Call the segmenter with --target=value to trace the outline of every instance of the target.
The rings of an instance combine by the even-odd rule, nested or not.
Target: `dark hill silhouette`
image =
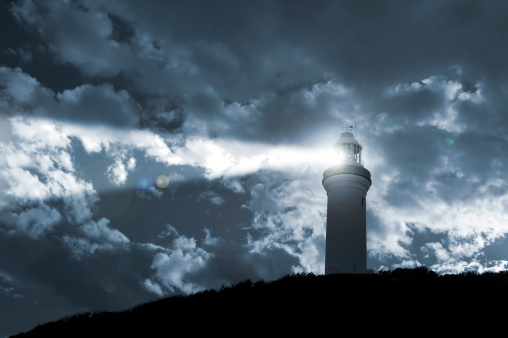
[[[40,325],[31,330],[11,337],[99,337],[103,336],[136,337],[194,336],[200,334],[218,334],[222,336],[252,336],[295,335],[327,333],[337,336],[334,332],[357,332],[363,334],[420,336],[426,334],[465,333],[469,336],[476,331],[486,335],[498,319],[506,320],[506,306],[508,298],[508,272],[476,274],[472,272],[454,275],[438,275],[424,266],[413,269],[398,269],[366,274],[341,274],[327,275],[299,274],[287,275],[272,282],[246,280],[219,290],[209,290],[186,296],[175,296],[144,304],[119,312],[87,312]]]

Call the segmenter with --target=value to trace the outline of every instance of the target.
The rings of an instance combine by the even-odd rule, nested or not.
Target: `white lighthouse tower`
[[[342,133],[334,146],[338,153],[338,163],[324,171],[322,183],[328,195],[327,212],[326,235],[325,274],[346,273],[365,273],[367,269],[366,204],[366,196],[372,182],[370,172],[364,168],[361,155],[362,147],[350,131],[354,128],[352,126]]]

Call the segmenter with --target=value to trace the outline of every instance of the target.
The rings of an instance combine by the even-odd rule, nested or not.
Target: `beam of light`
[[[236,176],[248,174],[261,170],[274,170],[298,175],[309,173],[320,175],[327,168],[338,163],[338,156],[329,138],[314,139],[314,143],[306,146],[264,143],[222,138],[212,139],[201,137],[188,138],[182,146],[169,146],[168,140],[149,130],[120,130],[104,126],[80,125],[59,121],[38,119],[26,117],[11,118],[11,123],[20,143],[35,143],[42,150],[57,147],[68,150],[72,145],[70,139],[78,139],[87,153],[94,154],[104,151],[105,155],[114,157],[120,154],[124,155],[121,159],[128,170],[124,170],[126,177],[115,184],[120,187],[130,183],[127,177],[133,175],[129,165],[128,159],[132,160],[135,151],[141,151],[145,158],[168,166],[177,165],[188,165],[203,168],[207,178],[215,178],[223,176]],[[135,188],[143,192],[148,191],[157,177],[138,178]],[[29,135],[25,134],[27,130],[33,133]],[[52,130],[51,136],[45,131]]]
[[[296,173],[309,170],[322,172],[323,170],[337,162],[337,154],[330,145],[315,145],[311,147],[301,147],[282,145],[274,145],[262,143],[244,142],[236,140],[195,138],[188,141],[185,149],[176,150],[176,154],[188,160],[193,160],[195,165],[202,166],[207,169],[207,175],[211,178],[223,176],[235,176],[242,175],[265,169]]]

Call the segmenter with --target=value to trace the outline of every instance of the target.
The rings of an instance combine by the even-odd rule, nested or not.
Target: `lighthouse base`
[[[329,170],[323,181],[328,197],[327,212],[326,235],[325,274],[346,273],[367,273],[367,267],[366,204],[366,195],[371,182],[363,176],[347,173],[343,173],[337,169],[333,172]]]
[[[363,273],[367,272],[366,218],[366,199],[360,190],[352,188],[342,187],[339,191],[329,194],[328,201],[326,239],[325,274],[342,273]]]

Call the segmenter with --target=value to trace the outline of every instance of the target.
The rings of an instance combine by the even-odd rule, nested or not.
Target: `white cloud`
[[[484,84],[482,83],[476,83],[475,86],[478,89],[474,92],[460,92],[458,95],[457,99],[460,101],[469,101],[474,103],[477,104],[481,103],[485,101],[485,97],[483,96],[483,92]]]
[[[128,170],[132,170],[131,171],[135,169],[136,163],[136,159],[133,157],[131,157],[127,162],[126,166]]]
[[[150,292],[155,294],[160,297],[164,296],[165,294],[160,285],[153,281],[149,279],[146,279],[142,284],[145,289]]]
[[[189,238],[185,236],[179,236],[175,229],[169,225],[170,232],[177,237],[173,241],[170,249],[170,253],[159,252],[154,256],[151,267],[156,270],[154,277],[165,287],[174,292],[175,288],[186,294],[191,294],[203,290],[203,287],[193,283],[184,281],[186,273],[195,273],[201,270],[205,267],[207,261],[211,256],[211,254],[196,246],[196,242],[193,238]]]
[[[7,120],[11,127],[11,142],[0,142],[0,153],[7,159],[0,164],[0,180],[5,187],[2,191],[3,210],[15,210],[20,207],[33,209],[21,213],[15,213],[17,229],[33,237],[38,237],[42,234],[51,231],[54,225],[58,223],[64,214],[68,221],[83,222],[91,217],[91,206],[98,200],[92,185],[75,176],[74,169],[70,153],[70,140],[57,123],[46,120],[39,120],[20,117],[14,117]],[[64,201],[64,209],[58,211],[53,208],[48,207],[47,202],[59,199]],[[33,208],[33,203],[37,203],[39,207]]]
[[[94,253],[107,250],[113,250],[114,246],[110,243],[95,243],[86,238],[76,237],[72,237],[65,234],[62,238],[63,243],[67,245],[72,252],[74,257],[79,260],[80,260],[94,254]]]
[[[273,247],[280,248],[299,259],[300,265],[295,267],[295,271],[313,272],[319,274],[324,273],[324,246],[326,215],[326,193],[321,185],[320,179],[315,176],[308,175],[304,177],[296,178],[289,181],[273,180],[268,177],[262,182],[254,186],[251,190],[252,200],[245,206],[254,212],[254,219],[251,225],[254,229],[263,230],[264,235],[254,239],[249,233],[247,246],[253,252],[260,252]]]
[[[162,232],[156,236],[159,238],[163,238],[173,236],[178,236],[178,231],[172,225],[168,224],[166,226],[167,230]]]
[[[303,96],[308,103],[314,103],[322,95],[327,95],[334,98],[341,97],[346,95],[351,92],[345,87],[341,84],[333,81],[328,81],[325,83],[320,83],[314,84],[310,90],[303,90],[302,92]]]
[[[102,218],[96,222],[95,221],[91,221],[81,227],[82,231],[89,237],[97,240],[101,240],[105,242],[121,244],[129,242],[129,239],[122,233],[115,229],[108,228],[109,220],[104,218]]]
[[[209,246],[213,247],[219,245],[220,241],[219,238],[215,237],[212,237],[211,234],[210,230],[206,228],[202,229],[205,233],[205,239],[203,240],[203,244],[207,245],[205,246]]]
[[[61,130],[61,126],[53,121],[44,119],[35,119],[20,117],[15,117],[10,119],[12,133],[17,137],[18,137],[25,147],[32,151],[41,150],[41,147],[45,149],[49,148],[53,150],[56,148],[67,148],[70,144],[70,140],[65,133]]]
[[[368,244],[370,252],[383,260],[383,255],[391,255],[407,262],[418,261],[418,250],[422,252],[422,257],[430,261],[437,258],[440,271],[459,272],[472,267],[468,263],[481,253],[484,248],[495,240],[504,237],[508,230],[508,219],[504,207],[508,200],[508,195],[492,196],[489,192],[489,187],[505,188],[506,184],[500,177],[487,180],[485,185],[478,188],[473,187],[479,182],[468,180],[467,170],[460,171],[458,166],[444,155],[439,164],[427,178],[418,182],[423,189],[400,190],[390,188],[396,185],[401,174],[395,170],[391,172],[384,170],[381,162],[371,158],[371,172],[380,172],[384,174],[377,175],[368,194],[368,207],[380,223],[380,229],[368,234]],[[456,189],[451,200],[447,197],[446,183],[439,179],[439,173],[448,173],[457,172],[455,180],[464,178],[461,189]],[[441,234],[447,240],[425,243],[421,248],[413,247],[412,240],[416,232],[423,233],[428,230],[433,234]],[[400,205],[391,201],[398,198],[397,193],[404,194],[411,203]],[[412,229],[407,226],[408,222],[414,225]]]
[[[1,175],[3,180],[10,186],[4,190],[6,195],[22,199],[43,200],[49,197],[50,191],[46,185],[40,181],[37,175],[31,174],[28,170],[24,170],[20,168],[8,168],[8,170],[3,170]]]
[[[437,259],[440,263],[449,261],[450,259],[449,253],[447,249],[443,247],[442,243],[436,242],[429,242],[431,243],[426,243],[422,249],[423,252],[429,254],[427,255],[433,254]]]
[[[185,163],[183,159],[173,153],[162,137],[148,130],[138,130],[134,129],[120,130],[103,126],[87,126],[70,123],[65,123],[63,129],[68,135],[79,139],[82,143],[87,152],[99,152],[103,150],[108,153],[115,152],[127,152],[134,149],[137,149],[144,152],[146,157],[168,165],[179,164]],[[133,167],[135,163],[130,158],[126,165]]]
[[[23,232],[27,234],[31,237],[35,239],[46,233],[51,231],[53,227],[61,220],[61,215],[56,209],[48,207],[47,205],[42,204],[36,208],[31,208],[16,215],[16,225],[18,226],[18,230]]]
[[[242,193],[245,191],[240,181],[236,177],[232,177],[224,180],[224,184],[230,189],[236,193]]]
[[[127,178],[127,171],[124,165],[121,160],[122,159],[117,159],[112,165],[108,166],[107,171],[108,176],[110,180],[119,186],[125,183],[125,182]]]
[[[220,205],[224,203],[226,201],[222,198],[216,193],[212,191],[202,192],[198,197],[198,200],[200,200],[204,199],[209,200],[212,204],[216,205]]]
[[[256,99],[246,104],[242,104],[238,102],[234,102],[230,104],[223,104],[223,109],[222,111],[224,115],[237,123],[240,122],[246,124],[246,128],[249,128],[248,123],[254,123],[257,119],[261,117],[261,112],[256,108],[260,104],[260,100]]]
[[[438,76],[432,76],[421,81],[421,83],[415,82],[408,84],[399,84],[389,87],[385,92],[386,97],[394,97],[407,95],[409,93],[428,91],[432,93],[437,97],[443,97],[443,103],[437,107],[435,111],[426,111],[423,117],[415,121],[416,125],[421,126],[433,126],[439,129],[452,133],[458,133],[462,132],[466,129],[466,125],[461,122],[459,113],[457,110],[457,104],[465,101],[469,101],[475,104],[478,104],[484,101],[482,91],[483,83],[475,83],[476,92],[472,92],[464,91],[462,83],[456,80],[449,80],[444,77]]]
[[[158,189],[153,186],[152,185],[149,189],[149,192],[156,196],[156,197],[161,198],[163,196],[163,192],[162,191]]]
[[[135,169],[136,161],[135,157],[128,157],[125,153],[112,151],[110,156],[114,157],[114,163],[107,167],[107,176],[112,182],[118,186],[120,186],[124,184],[127,178],[129,171],[133,171]]]
[[[103,218],[97,221],[90,220],[85,224],[80,227],[81,233],[84,237],[80,237],[68,235],[64,235],[62,238],[62,242],[68,246],[76,259],[80,260],[98,252],[115,250],[128,249],[127,244],[130,243],[129,239],[122,233],[119,230],[113,229],[108,226],[109,220]]]

